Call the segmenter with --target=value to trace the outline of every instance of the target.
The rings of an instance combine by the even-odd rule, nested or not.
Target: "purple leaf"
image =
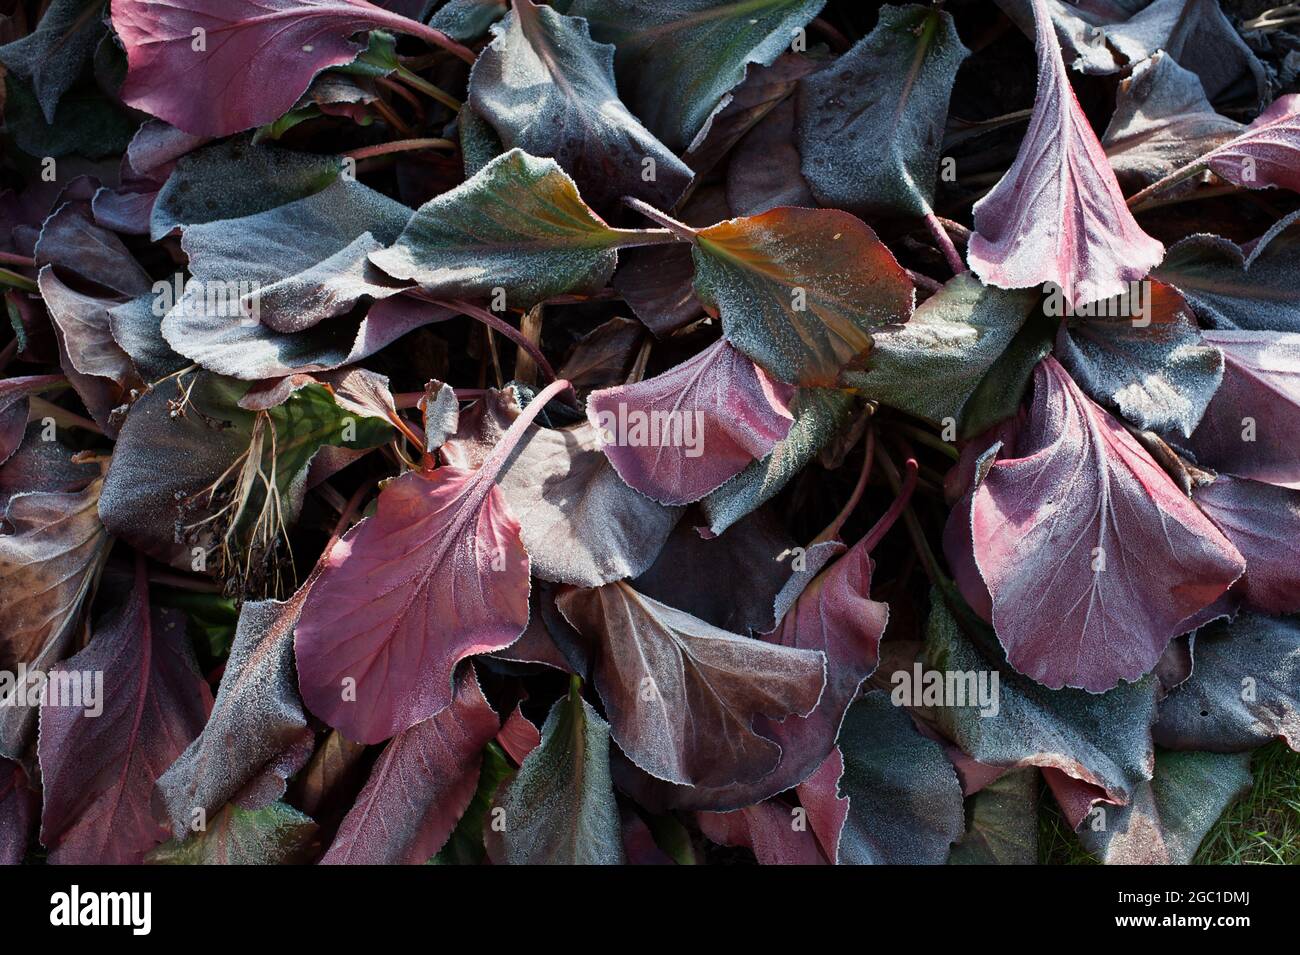
[[[1224,474],[1211,483],[1193,489],[1193,498],[1246,559],[1246,573],[1233,590],[1241,594],[1247,607],[1268,613],[1283,614],[1300,612],[1300,491]]]
[[[970,517],[975,563],[992,599],[992,622],[1014,668],[1051,688],[1072,686],[1098,693],[1151,671],[1170,639],[1187,630],[1182,621],[1214,602],[1244,572],[1244,559],[1118,422],[1083,395],[1056,360],[1048,356],[1034,371],[1034,395],[1028,418],[1004,457],[994,462],[974,492]],[[960,507],[951,519],[963,520]]]
[[[701,812],[695,816],[702,833],[710,840],[721,845],[746,847],[752,850],[760,865],[826,865],[827,861],[812,830],[795,824],[801,809],[779,800],[768,800],[745,808],[724,813]]]
[[[0,865],[16,865],[21,863],[26,854],[34,822],[39,811],[40,800],[39,794],[28,786],[27,776],[20,764],[0,757]]]
[[[1164,247],[1141,230],[1127,207],[1104,152],[1074,94],[1043,0],[1033,0],[1039,63],[1034,113],[1014,164],[1000,182],[974,208],[975,231],[968,248],[969,265],[984,282],[1002,288],[1025,288],[1051,282],[1061,287],[1070,303],[1079,304],[1120,294],[1128,282],[1142,279],[1161,259]]]
[[[41,390],[54,387],[63,383],[64,379],[60,374],[9,378],[0,381],[0,464],[4,463],[21,446],[27,427],[31,395]]]
[[[1300,489],[1300,456],[1295,449],[1295,436],[1300,425],[1300,333],[1279,333],[1240,331],[1203,332],[1204,341],[1221,349],[1225,359],[1224,380],[1189,443],[1199,463],[1253,480]]]
[[[44,793],[40,839],[50,850],[50,862],[82,864],[136,864],[168,834],[150,813],[154,783],[202,728],[212,704],[210,689],[197,671],[185,631],[183,614],[150,610],[144,560],[139,557],[134,587],[119,614],[95,633],[86,648],[52,670],[48,686],[69,685],[68,680],[82,680],[82,698],[74,703],[46,696],[41,708],[38,750]],[[92,681],[94,704],[88,706],[86,681]]]
[[[482,694],[472,666],[460,677],[452,703],[433,717],[406,729],[390,741],[374,766],[369,779],[324,857],[321,864],[423,864],[433,857],[444,844],[475,793],[478,783],[482,748],[498,733],[499,719]]]
[[[463,658],[504,648],[517,640],[528,622],[529,562],[517,522],[495,480],[545,402],[567,385],[562,379],[541,393],[515,421],[477,471],[448,467],[425,473],[409,472],[391,482],[379,495],[377,513],[348,532],[323,559],[323,569],[308,596],[294,637],[302,694],[311,711],[359,742],[380,742],[438,713],[452,702],[453,671]]]
[[[371,29],[387,29],[414,35],[446,47],[451,42],[440,32],[361,0],[112,0],[112,24],[127,51],[128,72],[120,94],[127,104],[160,118],[191,134],[219,137],[273,121],[292,108],[320,70],[351,62],[365,45],[351,39],[354,34]]]
[[[794,393],[793,387],[777,381],[723,339],[695,357],[658,376],[637,383],[593,392],[587,402],[588,418],[599,433],[603,451],[626,484],[664,504],[684,504],[699,500],[772,450],[788,433],[794,418],[787,406]]]
[[[187,835],[196,810],[202,810],[210,819],[233,798],[245,809],[259,809],[283,797],[288,779],[310,758],[315,739],[303,711],[293,666],[293,630],[311,586],[311,580],[287,601],[248,601],[241,608],[237,628],[211,714],[201,732],[158,780],[159,800],[177,838]]]
[[[565,591],[556,600],[563,615],[579,632],[600,644],[593,677],[619,747],[640,767],[658,778],[681,784],[714,787],[758,780],[772,771],[780,761],[781,747],[771,739],[759,718],[808,714],[817,704],[825,684],[825,656],[821,652],[774,645],[720,630],[690,615],[646,597],[621,582],[594,589]]]

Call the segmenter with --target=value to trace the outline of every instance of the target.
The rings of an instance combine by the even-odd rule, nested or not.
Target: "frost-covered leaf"
[[[413,211],[352,179],[341,179],[312,195],[251,216],[189,226],[181,242],[194,280],[164,320],[163,329],[173,346],[184,352],[191,322],[205,327],[218,319],[231,325],[246,321],[246,314],[277,332],[302,332],[330,317],[346,314],[361,300],[387,298],[403,288],[368,262],[368,255],[394,241],[404,228]],[[225,297],[211,294],[228,288]]]
[[[588,19],[594,39],[616,46],[615,64],[623,96],[643,122],[672,150],[683,151],[708,131],[710,120],[745,78],[748,64],[772,64],[791,44],[793,36],[819,13],[825,0],[760,0],[740,3],[727,0],[659,0],[651,5],[640,0],[575,0],[568,13]]]
[[[41,707],[38,750],[44,793],[40,840],[49,850],[52,864],[138,864],[146,853],[168,837],[167,828],[152,817],[151,804],[155,782],[202,727],[212,703],[211,692],[196,667],[180,613],[151,609],[144,561],[139,558],[133,588],[117,614],[94,632],[88,646],[52,670],[51,685],[71,685],[61,680],[83,680],[81,700],[46,699]]]
[[[839,849],[840,864],[942,864],[948,856],[950,845],[964,833],[962,791],[956,773],[940,745],[918,733],[905,709],[891,705],[888,694],[878,691],[864,695],[848,709],[839,741],[845,764],[838,791],[850,801]]]
[[[1115,110],[1101,140],[1119,182],[1133,190],[1149,185],[1237,135],[1243,125],[1216,112],[1210,104],[1197,77],[1179,65],[1168,53],[1160,51],[1137,65],[1130,76],[1120,83]]]
[[[536,159],[520,149],[513,149],[489,163],[465,183],[420,206],[392,247],[371,253],[370,260],[396,279],[412,280],[436,295],[452,298],[489,297],[495,288],[503,288],[509,305],[522,308],[554,295],[596,291],[604,286],[614,270],[620,236],[585,205],[573,181],[553,159]]]
[[[907,274],[874,232],[857,218],[840,210],[781,207],[757,216],[728,220],[699,231],[692,249],[696,267],[695,289],[705,304],[721,317],[726,339],[777,378],[804,386],[834,386],[845,368],[864,357],[871,345],[871,330],[881,325],[905,321],[912,312],[915,291]]]
[[[799,141],[803,173],[820,203],[864,214],[930,215],[949,98],[958,68],[969,53],[960,41],[953,19],[946,11],[917,5],[901,7],[882,6],[875,29],[829,67],[801,80],[799,91]]]
[[[989,688],[994,675],[998,680],[995,706],[981,706],[967,695],[968,706],[936,706],[933,711],[939,728],[968,756],[986,766],[1005,767],[1035,766],[1061,773],[1085,786],[1091,800],[1125,803],[1150,774],[1153,760],[1150,732],[1156,717],[1156,685],[1151,677],[1098,694],[1073,689],[1049,690],[1012,670],[988,627],[977,628],[973,640],[958,623],[938,593],[931,602],[924,654],[927,669],[940,674],[988,674]]]
[[[306,384],[266,410],[248,410],[238,404],[249,390],[247,384],[202,372],[161,383],[137,400],[123,426],[107,476],[100,512],[108,529],[153,556],[189,570],[229,571],[235,554],[273,559],[279,529],[295,522],[305,490],[306,470],[321,447],[330,445],[359,450],[382,444],[393,433],[387,423],[343,409],[323,384]],[[274,488],[274,501],[268,504],[266,484],[256,477],[260,472]]]
[[[63,383],[62,375],[42,375],[17,377],[0,380],[0,465],[8,460],[22,443],[28,422],[31,396],[40,391],[54,388]]]
[[[795,420],[784,439],[776,443],[768,455],[751,463],[736,476],[703,498],[700,504],[713,534],[719,535],[779,493],[817,454],[849,420],[854,404],[851,396],[837,389],[801,388],[796,390],[787,407]]]
[[[238,136],[196,149],[175,159],[175,165],[159,192],[151,213],[150,226],[151,238],[158,240],[179,228],[226,219],[238,219],[268,211],[318,192],[339,178],[342,166],[337,156],[297,152],[270,145],[253,143],[249,136]]]
[[[1263,331],[1300,332],[1300,285],[1295,278],[1300,271],[1300,227],[1296,227],[1296,215],[1285,217],[1246,249],[1227,239],[1207,234],[1193,235],[1173,245],[1153,277],[1176,287],[1192,306],[1203,325],[1218,329],[1239,329]]]
[[[1203,339],[1223,351],[1225,362],[1224,380],[1189,443],[1199,463],[1254,480],[1300,489],[1300,454],[1296,453],[1295,436],[1300,425],[1300,334],[1241,331],[1204,332]]]
[[[591,393],[586,411],[606,457],[627,485],[668,506],[686,504],[706,496],[756,460],[764,457],[789,434],[793,417],[787,407],[795,389],[769,377],[765,371],[722,338],[695,357],[653,378]]]
[[[1035,865],[1038,860],[1037,817],[1039,774],[1030,767],[1006,773],[971,797],[970,821],[965,834],[953,848],[949,860],[950,864],[988,865]]]
[[[623,104],[614,83],[614,47],[592,41],[586,22],[526,0],[517,1],[476,63],[470,79],[469,101],[476,113],[493,127],[504,149],[519,148],[537,157],[553,157],[572,178],[592,206],[606,213],[616,210],[623,196],[632,195],[660,208],[672,208],[692,178],[692,171],[641,124]]]
[[[1251,749],[1280,737],[1293,749],[1300,752],[1300,621],[1293,617],[1274,617],[1247,612],[1230,622],[1220,620],[1197,632],[1194,647],[1194,666],[1190,678],[1179,686],[1161,703],[1154,736],[1159,744],[1175,749],[1238,752]]]
[[[1105,864],[1150,865],[1189,865],[1203,839],[1229,804],[1250,788],[1249,754],[1226,755],[1217,753],[1157,751],[1154,778],[1141,786],[1128,805],[1107,809],[1104,829],[1085,825],[1079,832],[1081,842]]]
[[[588,422],[557,429],[533,427],[525,435],[499,481],[499,487],[520,526],[533,574],[542,579],[581,586],[594,586],[637,575],[651,565],[680,516],[681,509],[662,505],[629,488],[601,451],[596,430]],[[503,389],[464,409],[458,431],[443,447],[447,462],[458,467],[476,467],[521,413],[515,391]]]
[[[609,767],[610,727],[582,697],[575,679],[568,695],[556,701],[543,727],[541,744],[528,755],[518,772],[497,797],[494,816],[499,809],[503,828],[499,834],[502,862],[509,864],[621,864],[624,860],[619,818]]]
[[[634,762],[656,777],[680,784],[715,787],[760,779],[776,767],[782,751],[758,721],[763,715],[777,720],[790,715],[806,715],[816,706],[825,684],[825,656],[818,651],[788,648],[724,631],[639,593],[623,582],[595,589],[566,591],[556,601],[565,618],[581,633],[600,643],[593,675],[618,745]]]
[[[44,6],[40,21],[32,32],[0,47],[0,62],[11,72],[29,81],[37,97],[45,120],[53,125],[56,120],[55,111],[61,98],[73,85],[94,54],[96,45],[104,38],[105,28],[96,2],[88,6],[86,0],[54,0]]]
[[[305,861],[319,828],[311,818],[283,803],[277,802],[258,810],[244,810],[233,804],[227,806],[216,816],[208,820],[204,830],[190,834],[184,841],[172,840],[153,850],[144,860],[150,864],[167,865],[270,865],[293,864]]]
[[[1035,11],[1038,81],[1033,115],[1014,164],[1000,182],[974,206],[975,233],[968,244],[969,265],[984,282],[1002,288],[1027,288],[1051,282],[1060,287],[1071,304],[1082,304],[1122,293],[1127,283],[1141,279],[1162,259],[1163,245],[1143,232],[1128,209],[1108,161],[1075,96],[1043,0],[1032,0]]]
[[[498,732],[499,719],[482,694],[472,667],[468,667],[460,677],[453,702],[433,717],[394,736],[380,756],[366,784],[323,859],[323,864],[424,864],[442,848],[477,790],[482,750]]]
[[[0,534],[0,618],[6,622],[0,637],[0,670],[13,674],[21,663],[29,670],[47,670],[71,651],[85,601],[95,586],[112,541],[100,520],[97,508],[103,481],[97,478],[80,491],[19,493],[10,500],[5,516],[5,532]],[[0,754],[15,760],[21,756],[35,728],[37,706],[0,705]],[[8,681],[2,700],[27,700],[29,687]]]
[[[967,406],[982,382],[990,377],[1024,324],[1039,308],[1039,297],[1035,292],[1008,291],[984,285],[969,272],[950,279],[941,290],[924,301],[906,323],[886,326],[873,332],[874,346],[863,371],[846,374],[845,378],[867,396],[920,417],[941,423],[947,417],[962,423]],[[1009,395],[1012,406],[1019,402],[1014,389],[999,381],[998,393]],[[1028,376],[1028,368],[1019,389]]]
[[[1240,134],[1201,158],[1217,176],[1236,185],[1251,189],[1282,188],[1300,193],[1300,175],[1296,171],[1300,153],[1300,94],[1290,94],[1278,98]]]
[[[992,621],[1013,667],[1050,687],[1080,687],[1096,693],[1149,673],[1170,640],[1191,627],[1183,622],[1218,599],[1244,571],[1243,557],[1186,496],[1122,425],[1083,395],[1056,360],[1048,356],[1034,371],[1034,397],[1027,420],[973,492],[973,508],[954,510],[952,521],[970,520],[975,563],[992,599]]]
[[[1219,475],[1213,482],[1193,488],[1193,499],[1216,524],[1246,559],[1246,573],[1233,590],[1243,598],[1247,608],[1270,613],[1300,613],[1300,491],[1227,475]]]
[[[1194,316],[1184,300],[1172,287],[1159,282],[1146,283],[1144,314],[1128,317],[1118,307],[1110,310],[1116,314],[1072,319],[1063,325],[1057,339],[1056,355],[1084,390],[1096,399],[1114,407],[1130,422],[1142,429],[1191,435],[1223,377],[1223,357],[1220,351],[1203,340]]]
[[[299,698],[293,663],[293,631],[311,583],[307,583],[287,601],[250,601],[241,606],[237,628],[210,717],[200,733],[158,780],[159,799],[176,837],[183,839],[199,809],[210,819],[230,800],[245,809],[258,809],[283,797],[287,781],[310,758],[314,740]]]

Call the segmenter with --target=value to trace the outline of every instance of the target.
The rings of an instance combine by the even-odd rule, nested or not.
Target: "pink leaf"
[[[95,634],[87,648],[53,669],[54,674],[80,675],[84,694],[78,702],[46,696],[41,708],[38,753],[45,793],[40,838],[51,851],[50,862],[81,864],[138,864],[149,850],[169,837],[168,829],[152,817],[151,802],[155,782],[202,729],[212,705],[212,693],[196,669],[185,632],[183,615],[150,611],[143,559],[138,560],[135,586],[120,614]],[[86,705],[86,678],[98,699],[93,707]],[[52,675],[50,686],[71,684]]]
[[[772,450],[788,433],[794,418],[787,407],[795,388],[777,381],[723,339],[698,355],[659,376],[637,383],[593,392],[588,399],[588,418],[601,434],[604,452],[627,485],[664,504],[684,504],[699,500]]]
[[[351,37],[369,29],[386,29],[417,36],[441,46],[456,47],[440,32],[361,0],[112,0],[112,24],[127,53],[128,73],[120,92],[125,102],[194,135],[220,137],[270,122],[291,109],[320,70],[352,61],[364,46]]]
[[[367,783],[323,859],[322,864],[423,864],[435,855],[444,844],[475,793],[479,779],[481,751],[498,731],[499,719],[482,694],[473,667],[468,667],[459,680],[453,702],[433,717],[401,732],[389,743],[375,765]]]
[[[1295,437],[1300,431],[1300,334],[1226,330],[1203,332],[1205,343],[1219,347],[1225,356],[1224,378],[1189,443],[1200,464],[1262,482],[1300,489],[1300,454],[1296,450]]]
[[[1031,121],[1014,164],[993,190],[974,206],[975,233],[969,243],[968,262],[983,282],[1002,288],[1027,288],[1051,281],[1062,288],[1067,299],[1075,304],[1107,298],[1124,291],[1125,283],[1143,278],[1163,257],[1163,245],[1143,232],[1128,210],[1110,164],[1074,94],[1044,0],[1033,0],[1039,63],[1037,92]]]
[[[975,563],[991,597],[992,623],[1013,667],[1052,689],[1070,685],[1098,693],[1151,671],[1170,640],[1187,629],[1182,621],[1215,601],[1244,572],[1244,559],[1123,427],[1079,390],[1056,360],[1049,356],[1034,369],[1034,402],[1006,457],[993,462],[974,493],[970,517]]]
[[[497,741],[516,764],[521,764],[528,754],[541,743],[540,730],[524,715],[521,706],[517,706],[510,714],[496,736]]]
[[[721,845],[746,847],[752,850],[758,862],[763,865],[826,865],[827,861],[821,850],[815,834],[809,829],[794,825],[794,816],[799,810],[780,800],[768,800],[743,809],[722,813],[701,812],[695,816],[702,833],[710,840]]]
[[[1208,153],[1202,159],[1215,174],[1236,185],[1253,189],[1279,187],[1300,193],[1300,95],[1290,94],[1278,98],[1239,135]]]
[[[0,865],[16,865],[21,863],[26,854],[36,814],[39,808],[39,795],[29,787],[26,774],[20,764],[0,757]]]
[[[377,513],[351,530],[324,557],[320,575],[307,598],[294,638],[302,696],[312,711],[353,740],[370,743],[382,741],[438,713],[451,703],[455,666],[467,656],[504,649],[518,638],[528,622],[529,560],[520,536],[520,527],[495,482],[507,459],[544,404],[569,383],[559,380],[540,393],[513,424],[478,470],[444,467],[432,472],[409,472],[392,481],[379,495]]]

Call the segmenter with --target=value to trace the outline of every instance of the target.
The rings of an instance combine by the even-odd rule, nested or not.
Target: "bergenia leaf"
[[[1048,356],[1034,371],[1034,396],[1028,419],[1003,457],[995,462],[974,492],[970,518],[975,562],[992,599],[992,622],[1014,668],[1051,688],[1080,687],[1096,694],[1151,671],[1169,641],[1187,629],[1182,622],[1215,601],[1244,571],[1244,559],[1120,423],[1084,396],[1056,360]],[[1068,614],[1047,610],[1049,595],[1053,606],[1068,608]],[[951,519],[962,520],[960,507]]]
[[[321,572],[308,595],[294,637],[302,694],[310,710],[353,740],[378,743],[433,716],[452,703],[454,670],[464,657],[501,649],[516,641],[529,620],[529,560],[516,519],[495,480],[545,402],[568,383],[562,381],[542,392],[512,424],[477,470],[450,467],[405,474],[389,483],[379,496],[376,514],[350,530],[324,557]]]
[[[1122,293],[1129,282],[1140,280],[1162,259],[1163,245],[1144,233],[1129,212],[1104,152],[1074,94],[1043,0],[1033,0],[1039,68],[1034,112],[1014,164],[1000,182],[974,208],[975,231],[968,248],[969,265],[984,282],[1002,288],[1027,288],[1050,282],[1060,287],[1071,304],[1082,304]]]
[[[1176,287],[1190,303],[1202,324],[1217,329],[1240,329],[1261,331],[1300,332],[1300,287],[1295,277],[1300,266],[1300,228],[1295,227],[1297,218],[1294,214],[1279,221],[1263,236],[1251,243],[1248,250],[1227,239],[1207,234],[1193,235],[1173,245],[1153,277]]]
[[[966,406],[981,384],[990,375],[1028,318],[1040,307],[1039,296],[1034,292],[1008,291],[984,285],[969,272],[950,279],[942,288],[920,305],[906,323],[886,326],[873,333],[874,346],[863,371],[847,373],[845,378],[867,395],[891,406],[940,424],[949,418],[962,423]],[[1016,389],[999,387],[1002,393]]]
[[[799,140],[803,173],[819,202],[864,214],[930,215],[949,98],[958,68],[969,53],[959,39],[953,19],[946,11],[915,5],[901,7],[883,6],[875,29],[829,67],[801,80],[799,91]]]
[[[696,501],[718,488],[787,437],[793,418],[787,407],[795,389],[775,380],[723,338],[692,359],[660,375],[636,383],[592,392],[587,401],[587,417],[596,430],[602,450],[627,485],[664,504],[679,505]]]
[[[370,254],[370,260],[396,279],[415,281],[430,292],[448,298],[489,297],[500,287],[512,307],[525,307],[557,294],[596,291],[606,284],[616,263],[620,235],[585,205],[573,181],[554,160],[536,158],[514,148],[490,163],[462,185],[429,201],[417,210],[393,246]]]
[[[231,799],[245,809],[258,809],[283,797],[287,781],[310,757],[315,738],[303,711],[293,665],[293,631],[311,583],[306,584],[287,601],[249,601],[243,605],[212,712],[199,734],[158,779],[159,800],[176,838],[185,838],[198,811],[211,819]]]
[[[469,100],[475,112],[493,127],[505,149],[518,147],[535,156],[551,156],[572,176],[586,199],[601,212],[614,211],[625,194],[641,198],[660,208],[672,208],[691,180],[693,172],[631,114],[619,98],[614,76],[614,47],[592,41],[586,22],[526,0],[519,0],[495,32],[495,38],[478,58],[470,79]]]
[[[888,694],[877,690],[862,697],[848,709],[839,739],[845,767],[839,785],[840,793],[849,798],[849,809],[840,842],[839,862],[843,864],[940,864],[946,860],[950,846],[965,830],[961,784],[941,745],[919,734],[905,710],[891,704]]]
[[[481,692],[473,668],[468,666],[459,680],[453,702],[435,716],[400,733],[390,741],[373,768],[369,779],[321,862],[327,864],[424,864],[442,848],[477,790],[482,750],[499,730],[499,719]]]
[[[93,56],[96,46],[104,37],[105,28],[99,16],[87,16],[85,4],[80,0],[54,0],[44,7],[40,21],[32,32],[0,47],[0,61],[9,71],[29,81],[39,101],[42,114],[48,123],[55,124],[55,112],[60,99],[76,82],[82,70]]]
[[[1056,355],[1083,389],[1094,398],[1116,408],[1126,420],[1143,429],[1191,435],[1223,378],[1223,353],[1203,340],[1195,318],[1180,294],[1169,285],[1154,281],[1144,284],[1145,302],[1142,314],[1126,318],[1117,307],[1111,315],[1073,319],[1062,325],[1057,340]]]
[[[1234,589],[1248,608],[1268,613],[1300,613],[1300,491],[1221,473],[1213,482],[1193,488],[1193,499],[1224,533],[1246,560],[1246,573]]]
[[[719,535],[780,492],[816,455],[850,419],[854,405],[853,397],[837,389],[800,388],[787,405],[795,420],[785,438],[775,444],[767,456],[753,462],[732,479],[702,499],[700,504],[713,534]]]
[[[1136,65],[1131,76],[1120,83],[1115,110],[1101,140],[1119,183],[1136,190],[1157,181],[1237,135],[1243,129],[1241,124],[1215,111],[1207,99],[1199,79],[1162,50]]]
[[[1038,860],[1037,813],[1039,782],[1038,773],[1030,767],[1006,773],[973,796],[969,825],[964,836],[953,848],[949,860],[950,864],[988,865],[1036,865]]]
[[[100,511],[108,529],[151,555],[187,569],[226,573],[241,565],[240,576],[255,578],[275,568],[261,566],[262,559],[274,566],[280,533],[295,521],[302,503],[306,472],[317,452],[326,444],[359,450],[382,444],[393,434],[388,423],[344,409],[325,386],[315,382],[288,393],[280,404],[254,411],[240,406],[249,385],[201,372],[159,384],[138,400],[127,417],[107,475]],[[237,555],[258,557],[258,562],[235,561]]]
[[[556,701],[543,727],[541,744],[527,756],[516,775],[498,796],[493,814],[500,812],[501,861],[511,864],[621,864],[624,860],[619,818],[609,766],[610,727],[582,697],[575,677],[569,694]]]
[[[908,320],[914,303],[914,288],[907,274],[874,232],[857,218],[840,210],[781,207],[757,216],[724,221],[696,233],[693,250],[696,267],[695,288],[705,304],[721,317],[726,339],[778,379],[805,386],[835,386],[843,369],[864,357],[871,345],[871,328]]]
[[[759,724],[759,717],[780,718],[809,713],[817,704],[825,684],[825,656],[819,651],[789,648],[727,632],[649,598],[620,582],[589,590],[571,590],[558,595],[558,608],[577,630],[600,644],[593,676],[618,745],[638,766],[660,779],[681,784],[713,787],[758,780],[777,767],[782,749]]]
[[[1249,754],[1157,751],[1154,778],[1140,788],[1128,805],[1107,809],[1104,827],[1083,826],[1079,838],[1090,851],[1106,864],[1190,865],[1202,840],[1228,805],[1251,786]]]
[[[1236,185],[1251,189],[1282,188],[1295,192],[1300,191],[1300,176],[1296,172],[1297,159],[1300,155],[1300,94],[1289,94],[1278,98],[1240,134],[1203,156],[1200,161],[1221,178]]]
[[[118,614],[94,632],[88,646],[55,668],[50,680],[77,679],[94,681],[92,697],[74,702],[46,699],[41,708],[38,750],[44,793],[40,835],[53,863],[96,864],[135,864],[168,836],[167,828],[153,818],[151,804],[155,782],[204,724],[212,704],[211,691],[197,671],[180,612],[151,610],[143,558],[138,558],[134,586]]]
[[[150,231],[153,239],[158,240],[175,230],[198,224],[251,216],[319,192],[340,177],[343,166],[338,156],[298,152],[267,144],[254,144],[247,135],[224,140],[199,148],[179,157],[159,192],[151,214]]]
[[[307,857],[319,828],[311,818],[282,802],[277,802],[258,810],[244,810],[233,804],[228,805],[199,832],[193,832],[184,840],[172,840],[153,850],[146,858],[146,863],[162,865],[276,865],[303,862]]]
[[[86,599],[94,587],[112,542],[96,511],[103,482],[98,478],[77,492],[37,492],[13,496],[5,515],[6,533],[0,533],[0,618],[6,622],[0,638],[0,669],[13,674],[21,663],[30,670],[43,671],[69,654]],[[30,705],[0,705],[0,754],[15,760],[21,756],[34,729],[38,707]],[[4,696],[6,702],[27,701],[31,689],[25,681],[16,681]]]
[[[1161,703],[1154,736],[1159,744],[1175,749],[1235,752],[1254,748],[1279,737],[1300,753],[1300,621],[1293,617],[1273,617],[1247,612],[1231,622],[1217,621],[1196,633],[1193,674]]]
[[[1151,772],[1153,757],[1150,730],[1156,718],[1156,687],[1153,677],[1120,686],[1100,695],[1072,689],[1050,691],[1011,669],[987,626],[977,631],[974,640],[960,627],[942,597],[936,594],[931,604],[924,651],[925,669],[942,674],[986,674],[990,691],[994,674],[998,679],[996,697],[987,696],[983,707],[968,695],[965,705],[935,707],[938,728],[968,756],[987,766],[1004,767],[1036,766],[1061,773],[1085,786],[1091,800],[1126,803]]]
[[[710,840],[721,845],[742,846],[751,849],[760,865],[825,865],[828,861],[819,846],[814,833],[798,821],[801,808],[792,806],[780,800],[769,800],[741,809],[723,813],[701,812],[695,816],[702,833]]]
[[[595,586],[639,574],[651,565],[681,514],[681,509],[663,506],[627,486],[600,449],[597,431],[587,422],[564,428],[529,428],[498,483],[511,512],[518,519],[533,573],[540,579],[582,586]],[[445,462],[460,468],[478,467],[521,413],[515,389],[493,392],[463,411],[458,432],[443,445]],[[587,532],[592,527],[603,528],[599,535]]]
[[[268,123],[288,111],[322,69],[351,62],[365,46],[351,37],[372,29],[390,29],[449,46],[451,42],[437,30],[361,0],[112,0],[112,22],[127,51],[129,70],[120,94],[127,103],[191,133],[219,137]],[[182,87],[196,85],[212,92],[203,96],[188,95]],[[186,85],[175,82],[177,75],[189,77]]]
[[[616,46],[615,64],[622,93],[635,112],[668,147],[679,152],[694,144],[708,129],[713,116],[725,102],[726,95],[744,81],[749,64],[771,64],[790,46],[792,37],[819,13],[825,0],[762,0],[756,3],[733,3],[716,0],[665,0],[649,5],[636,0],[578,0],[568,9],[571,15],[588,19],[594,39]]]
[[[1241,331],[1204,332],[1204,341],[1221,349],[1225,360],[1224,380],[1189,443],[1201,464],[1254,480],[1300,489],[1300,457],[1295,453],[1294,436],[1300,423],[1300,334]]]
[[[185,348],[190,322],[205,323],[215,318],[235,324],[248,316],[280,332],[301,332],[328,318],[346,313],[364,298],[377,299],[394,295],[403,288],[369,263],[367,256],[397,239],[413,211],[354,180],[344,178],[313,195],[255,215],[190,226],[184,232],[182,243],[194,281],[164,320],[163,329],[175,347]],[[217,282],[232,290],[227,299],[217,300],[209,291]],[[217,316],[209,314],[214,308],[222,309]]]
[[[19,865],[26,855],[30,838],[40,809],[40,797],[38,792],[30,786],[25,772],[20,764],[8,759],[0,758],[0,865]]]
[[[0,380],[0,464],[4,463],[21,445],[27,427],[31,396],[45,389],[53,389],[64,382],[61,375],[42,375],[11,378]]]

